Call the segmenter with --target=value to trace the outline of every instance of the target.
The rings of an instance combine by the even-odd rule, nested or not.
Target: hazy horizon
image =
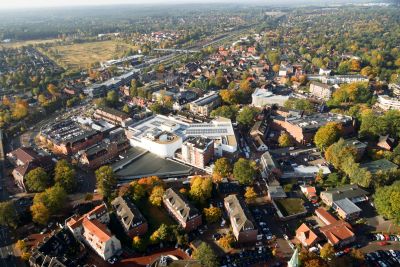
[[[325,4],[357,2],[375,2],[372,0],[355,0],[351,1],[341,0],[307,0],[309,1],[301,0],[282,0],[278,2],[271,0],[113,0],[71,0],[67,1],[49,0],[16,0],[12,1],[8,1],[5,3],[1,3],[0,9],[21,9],[30,8],[53,7],[62,7],[85,6],[93,6],[116,5],[122,5],[126,4],[133,5],[148,5],[157,4],[161,5],[195,3],[211,3],[209,4],[218,3],[245,4],[272,4],[276,5],[283,4]]]

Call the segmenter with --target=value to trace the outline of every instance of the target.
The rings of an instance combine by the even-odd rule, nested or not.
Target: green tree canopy
[[[229,161],[229,159],[223,157],[216,160],[213,171],[213,177],[214,181],[219,181],[223,178],[225,178],[229,177],[232,172],[232,166]]]
[[[0,225],[4,226],[8,226],[14,228],[16,228],[18,224],[18,215],[15,209],[15,207],[12,201],[9,201],[5,202],[0,202]]]
[[[201,265],[201,266],[208,267],[218,267],[219,265],[218,257],[214,251],[211,247],[211,246],[204,242],[202,242],[199,247],[195,250],[193,254],[193,258],[199,261]]]
[[[97,187],[104,198],[109,199],[111,199],[113,192],[113,191],[116,187],[117,183],[117,178],[116,180],[115,175],[111,167],[111,166],[106,165],[101,167],[97,170],[95,172],[97,183]]]
[[[51,179],[43,168],[39,167],[29,171],[29,172],[26,177],[26,184],[29,191],[36,192],[42,192],[52,184],[52,180]]]
[[[252,107],[246,106],[239,112],[239,113],[236,120],[240,124],[247,127],[251,126],[254,122],[255,117],[258,113],[258,109]]]
[[[378,213],[388,219],[394,219],[398,224],[400,221],[400,181],[395,181],[392,185],[383,187],[377,189],[374,196],[374,203]]]
[[[341,125],[337,123],[331,122],[330,122],[325,125],[319,128],[314,137],[314,141],[316,145],[320,150],[324,150],[339,139],[340,137],[341,129]]]
[[[253,183],[254,177],[256,174],[256,166],[254,161],[252,161],[242,158],[241,158],[234,164],[233,173],[234,177],[239,183],[245,185],[249,185]]]
[[[66,192],[70,193],[74,192],[73,191],[76,187],[77,182],[76,181],[76,172],[72,165],[68,162],[66,160],[62,159],[57,162],[54,170],[55,174],[54,179],[56,184],[57,184],[64,188]]]

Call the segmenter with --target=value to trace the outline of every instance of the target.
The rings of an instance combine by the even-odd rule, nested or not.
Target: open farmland
[[[54,43],[58,41],[62,41],[59,39],[44,39],[42,40],[33,40],[21,41],[6,43],[0,43],[0,46],[2,46],[6,48],[17,48],[30,45],[36,46],[35,45],[43,44]]]
[[[90,67],[93,64],[124,56],[125,53],[131,49],[135,49],[135,47],[131,45],[124,43],[111,40],[109,41],[104,41],[83,43],[67,45],[59,45],[48,48],[43,52],[47,55],[52,59],[65,68],[72,69],[82,69]]]

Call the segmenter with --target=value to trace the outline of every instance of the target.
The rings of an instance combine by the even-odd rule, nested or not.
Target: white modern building
[[[71,217],[66,220],[66,226],[73,234],[77,239],[84,242],[85,244],[90,246],[99,256],[105,260],[109,259],[121,250],[121,244],[119,240],[110,232],[106,225],[110,220],[106,205],[103,204],[96,207],[90,211],[86,214],[80,217],[75,215]]]
[[[325,84],[313,81],[310,84],[310,94],[316,97],[321,99],[328,100],[332,97],[333,89],[333,87],[327,84]]]
[[[256,107],[261,107],[270,106],[274,105],[283,106],[285,102],[289,99],[289,96],[280,95],[276,95],[270,91],[258,87],[252,95],[252,105]]]
[[[334,76],[323,76],[322,75],[321,80],[323,83],[332,84],[342,84],[358,82],[367,82],[369,81],[368,77],[367,77],[360,75],[336,75]]]
[[[379,95],[378,98],[378,103],[379,107],[385,110],[389,110],[393,109],[396,110],[400,110],[400,99],[398,98],[394,98],[390,97],[387,95]]]
[[[191,123],[183,121],[176,117],[170,116],[157,115],[145,119],[129,126],[125,132],[132,146],[142,148],[161,157],[174,157],[176,151],[181,148],[184,141],[189,137],[203,137],[214,140],[214,151],[216,155],[221,155],[225,152],[232,153],[236,152],[237,148],[237,143],[231,120],[223,118],[217,118],[209,123]]]

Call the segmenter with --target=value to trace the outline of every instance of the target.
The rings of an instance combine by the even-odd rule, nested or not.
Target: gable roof
[[[250,213],[246,205],[243,200],[238,198],[237,195],[228,195],[224,200],[224,201],[228,207],[228,212],[231,222],[235,228],[236,228],[240,231],[244,231],[251,230],[255,229],[253,222],[249,219],[252,218]]]
[[[362,189],[357,185],[344,185],[339,187],[338,187],[328,190],[321,192],[321,196],[323,196],[328,199],[332,202],[338,200],[346,198],[352,199],[353,198],[360,197],[368,195],[368,192]]]
[[[168,208],[175,210],[176,215],[178,215],[182,221],[186,222],[194,218],[195,217],[199,216],[199,214],[198,210],[185,199],[181,194],[177,193],[174,189],[170,188],[169,188],[164,192],[163,199],[165,203],[167,203]]]
[[[296,231],[296,236],[302,243],[307,245],[308,246],[312,245],[318,238],[318,237],[304,222]]]
[[[338,220],[332,216],[329,212],[324,209],[324,208],[321,207],[315,210],[316,215],[320,218],[328,225],[335,223]]]
[[[68,219],[67,218],[66,225],[68,226],[72,229],[78,228],[78,227],[82,226],[83,221],[85,218],[96,219],[102,216],[107,212],[107,208],[105,204],[104,203],[102,204],[97,206],[93,209],[87,213],[79,217],[78,215],[74,215],[74,216]]]
[[[21,147],[9,153],[10,156],[16,160],[18,160],[25,164],[29,163],[39,158],[39,156],[32,148],[26,147]]]
[[[340,220],[336,221],[336,222],[326,226],[320,228],[321,233],[325,235],[325,236],[332,245],[336,245],[342,241],[353,237],[354,235],[352,228],[350,224],[344,221]]]
[[[128,231],[135,227],[136,227],[146,222],[144,218],[138,209],[127,197],[123,197],[119,196],[112,201],[111,204],[115,210],[118,218],[120,222],[121,222],[125,230]]]
[[[84,218],[82,222],[83,227],[85,230],[86,231],[91,233],[95,236],[102,242],[104,243],[111,239],[112,235],[111,233],[104,224],[100,223],[97,219],[90,220],[86,218]]]

